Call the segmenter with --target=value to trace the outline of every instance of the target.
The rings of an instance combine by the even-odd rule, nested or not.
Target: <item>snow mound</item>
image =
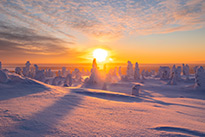
[[[100,90],[96,90],[79,88],[80,89],[73,89],[71,90],[72,92],[88,96],[90,96],[102,99],[110,100],[114,101],[129,102],[137,102],[141,100],[142,99],[140,99],[135,96],[134,96],[127,94],[114,92],[110,91]]]
[[[23,96],[34,93],[45,91],[50,89],[50,86],[48,85],[33,79],[23,77],[17,74],[13,73],[6,73],[2,71],[0,71],[0,80],[1,78],[0,87],[0,100],[5,100],[11,98]],[[4,80],[3,78],[2,76],[4,76]]]
[[[0,70],[0,83],[4,83],[8,82],[8,77],[6,73],[7,72],[5,72],[2,70]]]

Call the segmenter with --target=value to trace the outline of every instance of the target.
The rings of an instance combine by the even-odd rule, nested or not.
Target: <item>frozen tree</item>
[[[39,70],[39,68],[37,64],[34,64],[34,67],[35,67],[35,72],[32,70],[33,71],[33,74],[34,76],[33,77],[34,77],[34,79],[44,82],[46,79],[45,79],[45,73],[44,73],[44,70]],[[34,73],[36,73],[34,74]]]
[[[140,78],[140,71],[138,63],[136,61],[135,65],[134,78],[135,80],[139,80]]]
[[[98,72],[96,60],[95,58],[93,61],[92,67],[91,74],[89,81],[89,82],[95,84],[93,83],[97,83],[98,79],[97,78],[97,74]]]
[[[0,69],[2,69],[2,64],[0,60]]]
[[[49,77],[53,77],[53,73],[50,68],[49,70],[48,68],[47,76]]]
[[[118,73],[121,78],[122,74],[121,65],[118,69]]]
[[[58,70],[58,76],[61,76],[61,72],[62,71]]]
[[[28,77],[33,78],[34,78],[35,74],[34,68],[32,67],[29,72]]]
[[[150,73],[147,69],[144,74],[146,77],[153,75],[151,73],[151,71]]]
[[[85,80],[86,84],[98,84],[100,82],[99,71],[97,65],[95,57],[92,64],[91,74],[89,78],[88,80],[87,78],[86,82]]]
[[[182,72],[184,76],[185,74],[185,64],[182,64]]]
[[[0,83],[4,83],[8,82],[9,79],[7,73],[2,70],[0,70]]]
[[[142,79],[145,80],[145,70],[143,69],[141,73]]]
[[[21,68],[20,67],[16,67],[15,69],[15,73],[21,75]]]
[[[112,69],[111,68],[108,74],[109,76],[107,77],[111,79],[110,80],[109,82],[115,83],[119,81],[120,79],[119,75],[118,74],[117,67],[115,67],[114,70]]]
[[[182,64],[183,68],[183,75],[187,76],[186,77],[186,79],[189,79],[189,65],[188,64],[184,65],[186,64]]]
[[[30,65],[31,65],[29,61],[27,61],[26,64],[25,64],[27,69],[29,70],[30,69]]]
[[[176,73],[176,78],[177,80],[181,80],[181,66],[178,66],[175,73]]]
[[[205,72],[202,66],[201,66],[197,68],[195,76],[195,87],[199,88],[200,89],[205,89]]]
[[[171,73],[176,71],[176,66],[174,64],[171,71]]]
[[[23,67],[23,74],[24,76],[28,76],[29,75],[30,65],[31,65],[29,61],[27,61],[25,65],[25,67]]]
[[[190,65],[186,64],[185,69],[185,74],[187,81],[189,78],[189,70],[190,72],[189,66]]]
[[[53,79],[52,84],[52,85],[61,86],[63,86],[63,83],[65,86],[65,78],[64,78],[61,76],[57,76]]]
[[[170,75],[170,68],[167,66],[160,66],[159,71],[159,73],[160,79],[164,79],[165,80],[169,79]]]
[[[44,70],[38,70],[35,74],[35,75],[34,79],[44,82],[45,81],[45,77]]]
[[[28,74],[26,67],[23,67],[23,72],[22,72],[24,76],[27,76]]]
[[[45,77],[48,77],[48,69],[46,67],[45,72]]]
[[[36,73],[39,69],[38,65],[36,64],[34,64],[35,70]]]
[[[86,73],[84,69],[85,68],[82,68],[81,75],[84,76],[86,75]]]
[[[62,76],[65,77],[66,75],[66,67],[62,67]]]
[[[196,66],[192,69],[194,69],[194,73],[196,73],[197,69],[199,66]]]
[[[177,71],[177,70],[175,66],[175,64],[172,69],[171,78],[170,76],[170,81],[167,83],[170,85],[176,85],[177,84],[176,80],[177,82],[177,75],[176,77]]]
[[[129,60],[127,63],[127,78],[129,79],[133,79],[133,65]]]
[[[78,68],[74,68],[76,69],[72,72],[73,77],[76,83],[77,82],[81,82],[82,80],[81,74],[79,69]]]
[[[151,70],[151,75],[155,75],[155,70]]]
[[[64,84],[64,86],[67,86],[68,87],[72,86],[72,74],[69,73],[66,77]]]

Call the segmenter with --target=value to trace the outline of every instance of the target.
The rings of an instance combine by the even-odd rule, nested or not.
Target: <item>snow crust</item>
[[[23,70],[29,70],[29,72],[19,73],[16,72],[23,72],[19,70],[12,73],[2,69],[0,71],[0,136],[5,137],[15,136],[19,137],[26,136],[32,137],[55,136],[157,136],[205,136],[205,103],[204,76],[204,71],[203,67],[197,67],[195,75],[188,75],[188,80],[186,75],[182,76],[177,66],[173,66],[170,70],[170,75],[160,74],[163,78],[151,71],[144,70],[143,81],[134,79],[134,73],[129,76],[133,79],[121,80],[119,76],[119,69],[115,68],[110,72],[109,78],[119,77],[118,81],[113,82],[106,81],[106,73],[103,81],[99,81],[102,79],[101,74],[101,70],[97,69],[97,64],[93,61],[93,68],[100,72],[97,75],[95,70],[92,71],[88,78],[101,84],[90,83],[89,87],[83,87],[84,83],[78,80],[83,78],[81,76],[87,72],[81,72],[77,69],[71,73],[63,67],[60,76],[54,76],[51,70],[39,70],[37,64],[35,69],[29,68],[29,63],[27,63],[27,68]],[[34,79],[39,72],[44,72],[38,81]],[[166,84],[170,81],[177,84]],[[160,70],[164,73],[168,68]],[[45,81],[41,79],[44,74]],[[138,71],[139,67],[134,68]],[[75,86],[76,82],[79,84]]]

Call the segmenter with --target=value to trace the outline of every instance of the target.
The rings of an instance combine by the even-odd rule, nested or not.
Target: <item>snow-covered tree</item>
[[[72,86],[72,74],[69,73],[66,77],[64,84],[64,86],[70,86],[68,87]]]
[[[140,71],[139,66],[137,61],[135,64],[134,78],[136,80],[140,80]]]
[[[165,80],[169,79],[170,75],[170,68],[167,66],[160,66],[159,71],[159,75],[160,79],[164,79]]]
[[[199,88],[200,89],[205,89],[205,72],[202,66],[201,66],[197,68],[195,76],[195,87]]]
[[[24,76],[28,76],[29,75],[30,65],[31,65],[29,61],[27,61],[25,65],[25,67],[23,67],[23,74]]]
[[[118,73],[121,78],[122,74],[121,65],[118,69]]]
[[[87,85],[88,84],[92,84],[90,85],[98,84],[101,80],[99,76],[99,71],[97,65],[96,60],[94,57],[92,65],[91,74],[89,78],[85,81]]]
[[[16,67],[15,69],[15,73],[21,75],[21,68],[20,67]]]
[[[67,73],[66,75],[66,67],[62,67],[62,76],[65,77],[66,77]]]
[[[130,60],[129,62],[128,60],[127,65],[127,78],[129,79],[133,79],[133,73],[134,75],[133,69],[133,65]]]
[[[181,66],[178,66],[175,73],[176,73],[176,78],[177,80],[181,80]]]
[[[177,83],[177,70],[175,66],[176,65],[173,65],[171,73],[170,81],[167,83],[170,85],[176,85]]]

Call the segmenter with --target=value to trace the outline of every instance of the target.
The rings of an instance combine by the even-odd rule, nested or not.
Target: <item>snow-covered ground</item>
[[[140,96],[131,96],[132,86],[137,83],[131,82],[120,82],[108,85],[107,90],[93,89],[74,87],[63,87],[53,86],[31,79],[21,77],[15,74],[11,74],[14,78],[6,83],[0,83],[0,136],[36,137],[47,136],[121,136],[125,137],[136,136],[205,136],[205,92],[202,90],[197,90],[193,88],[194,81],[187,82],[183,81],[180,82],[176,85],[167,85],[167,81],[163,81],[156,78],[150,78],[141,83],[141,89]]]

